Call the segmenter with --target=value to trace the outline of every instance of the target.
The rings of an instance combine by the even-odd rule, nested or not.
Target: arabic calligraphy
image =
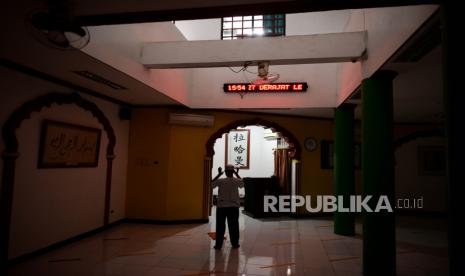
[[[88,128],[49,121],[46,121],[43,128],[42,155],[39,163],[45,166],[75,166],[96,164],[100,141],[100,130],[98,129]]]
[[[81,137],[77,136],[69,137],[66,133],[60,132],[58,136],[53,137],[50,141],[49,145],[52,150],[54,154],[49,157],[53,160],[65,156],[71,156],[75,152],[79,153],[94,152],[96,145],[94,141],[94,143],[90,143],[87,136]]]

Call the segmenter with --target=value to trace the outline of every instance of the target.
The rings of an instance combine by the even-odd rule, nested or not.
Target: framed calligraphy
[[[232,130],[226,135],[225,148],[225,165],[228,164],[234,165],[236,167],[242,169],[249,169],[250,137],[250,130],[246,129],[242,130]]]
[[[418,146],[418,165],[419,175],[434,175],[438,176],[445,175],[446,171],[446,163],[445,146]]]
[[[322,140],[320,144],[321,144],[320,149],[321,147],[321,169],[333,169],[334,167],[334,141]],[[354,169],[361,169],[361,143],[356,142],[354,145]]]
[[[59,168],[82,167],[96,167],[98,164],[98,159],[100,146],[101,130],[99,129],[71,124],[49,120],[45,120],[42,126],[38,165],[39,168]]]

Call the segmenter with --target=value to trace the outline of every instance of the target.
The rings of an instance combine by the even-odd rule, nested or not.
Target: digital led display
[[[225,83],[223,87],[225,93],[240,93],[249,92],[257,93],[280,92],[294,92],[298,93],[307,91],[308,86],[306,82],[299,83],[278,83],[262,84],[240,83]]]

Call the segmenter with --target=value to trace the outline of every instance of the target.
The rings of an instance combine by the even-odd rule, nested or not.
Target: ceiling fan
[[[48,46],[61,49],[80,49],[86,46],[90,40],[90,35],[87,28],[81,26],[75,22],[70,14],[69,9],[70,5],[65,1],[52,0],[48,2],[48,9],[33,12],[28,19],[29,24],[34,37],[42,43]]]
[[[269,71],[269,62],[265,61],[263,61],[258,63],[258,78],[253,81],[252,84],[258,85],[271,83],[279,79],[279,74],[270,74]]]

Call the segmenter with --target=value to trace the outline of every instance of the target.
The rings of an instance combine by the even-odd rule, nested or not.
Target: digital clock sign
[[[223,87],[225,93],[242,93],[246,92],[257,93],[280,92],[293,92],[297,93],[302,92],[306,92],[308,87],[306,82],[300,82],[295,83],[278,83],[262,84],[240,83],[225,83]]]

